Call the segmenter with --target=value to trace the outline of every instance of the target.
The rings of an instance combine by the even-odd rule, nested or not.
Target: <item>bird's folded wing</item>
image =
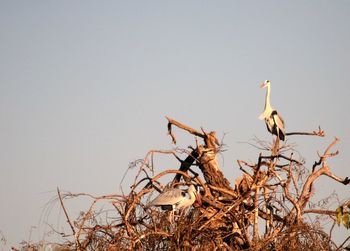
[[[276,112],[275,116],[274,114],[274,119],[277,126],[284,134],[285,132],[285,127],[283,118],[281,117],[279,113]]]
[[[157,197],[150,203],[151,206],[170,205],[174,205],[176,204],[184,198],[184,192],[180,189],[172,189],[162,193]]]

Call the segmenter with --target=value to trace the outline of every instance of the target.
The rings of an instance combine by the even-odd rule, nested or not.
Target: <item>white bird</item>
[[[264,118],[268,131],[271,133],[277,136],[280,140],[284,141],[285,139],[285,126],[284,121],[280,114],[276,110],[271,107],[270,100],[270,82],[271,81],[267,80],[265,82],[261,84],[260,88],[267,88],[266,95],[265,103],[265,107],[263,112],[259,117],[259,119],[263,120]]]
[[[196,199],[199,200],[199,194],[196,189],[194,185],[190,185],[187,191],[187,193],[186,192],[181,189],[177,188],[173,188],[165,191],[160,194],[152,201],[147,205],[150,206],[156,206],[160,207],[164,210],[174,210],[179,209],[177,210],[185,209],[192,205],[196,200]],[[189,197],[187,197],[187,194],[188,194]]]

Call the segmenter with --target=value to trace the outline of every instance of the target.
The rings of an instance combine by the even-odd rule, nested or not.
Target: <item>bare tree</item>
[[[87,194],[62,194],[58,189],[58,197],[71,230],[70,239],[63,248],[79,250],[317,250],[338,250],[345,246],[350,238],[348,238],[339,246],[331,240],[334,225],[343,221],[345,227],[349,227],[349,214],[347,210],[349,203],[341,205],[335,210],[324,208],[309,208],[308,206],[315,194],[314,183],[320,176],[325,176],[345,185],[349,184],[349,179],[337,176],[328,164],[327,159],[337,156],[339,152],[334,149],[339,140],[335,138],[326,148],[312,166],[306,166],[303,161],[295,158],[295,151],[292,146],[285,143],[276,147],[275,143],[259,142],[262,150],[255,163],[249,163],[243,160],[237,160],[237,169],[243,174],[231,185],[221,170],[217,157],[222,150],[222,145],[217,138],[214,131],[206,132],[203,128],[196,130],[167,116],[169,136],[176,145],[175,127],[193,135],[196,143],[187,149],[176,148],[172,150],[150,150],[145,158],[134,163],[138,168],[129,195],[108,195],[97,197]],[[175,222],[169,221],[168,212],[147,206],[150,199],[165,189],[190,183],[194,183],[201,187],[202,203],[195,203],[188,213],[177,213]],[[92,199],[92,203],[88,211],[82,213],[79,218],[72,221],[64,204],[64,199],[85,195]],[[158,154],[173,157],[179,162],[179,169],[168,169],[156,174],[153,158]],[[99,219],[104,217],[101,212],[94,210],[101,201],[109,201],[113,206],[115,216],[106,219],[102,225]],[[327,217],[334,222],[333,226],[328,233],[315,222],[308,221],[306,216],[311,214]],[[301,135],[323,137],[324,133],[320,128],[316,132],[290,132],[286,136]],[[160,180],[165,177],[170,181],[163,184]],[[185,153],[185,158],[180,158]]]

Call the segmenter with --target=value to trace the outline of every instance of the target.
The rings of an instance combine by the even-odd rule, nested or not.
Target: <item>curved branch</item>
[[[205,134],[202,133],[194,129],[179,122],[171,118],[166,116],[166,118],[168,121],[168,132],[170,127],[170,132],[171,130],[171,125],[174,125],[181,129],[185,130],[194,135],[203,138],[205,138]],[[171,133],[170,135],[173,137]],[[176,140],[175,141],[176,143]]]

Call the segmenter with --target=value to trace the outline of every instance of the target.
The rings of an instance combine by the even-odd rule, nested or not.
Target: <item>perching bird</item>
[[[194,185],[190,185],[187,191],[187,193],[186,192],[182,190],[177,188],[173,188],[165,191],[157,196],[154,200],[149,203],[148,206],[158,206],[165,210],[185,209],[192,205],[195,201],[199,199],[199,194],[196,189]],[[188,194],[189,197],[187,197],[187,194]]]
[[[264,118],[268,131],[271,133],[277,136],[280,140],[284,141],[285,139],[285,126],[284,121],[280,115],[276,110],[271,107],[270,100],[270,82],[271,81],[267,80],[265,82],[261,84],[260,88],[267,88],[266,95],[264,112],[259,116],[259,119],[263,120]]]

